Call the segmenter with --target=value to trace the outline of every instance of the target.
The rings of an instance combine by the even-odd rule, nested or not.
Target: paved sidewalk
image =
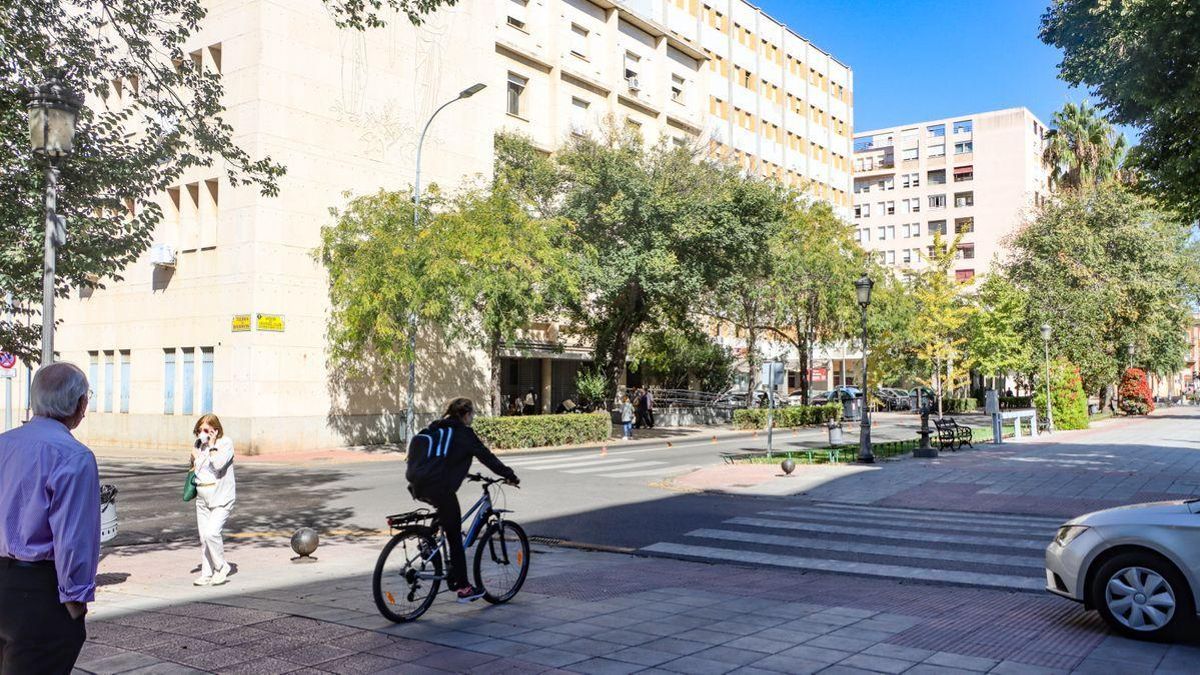
[[[286,541],[238,542],[229,547],[229,559],[237,568],[225,587],[197,588],[189,585],[197,553],[193,548],[126,547],[109,552],[101,563],[101,587],[89,621],[89,639],[78,665],[80,672],[363,673],[481,672],[494,673],[578,672],[583,673],[861,673],[1050,673],[1054,672],[1159,673],[1195,672],[1200,646],[1138,643],[1107,635],[1098,617],[1067,601],[1048,596],[723,565],[537,547],[526,589],[508,606],[459,605],[442,599],[415,624],[393,625],[377,616],[371,599],[369,574],[383,537],[322,544],[316,563],[291,563]]]

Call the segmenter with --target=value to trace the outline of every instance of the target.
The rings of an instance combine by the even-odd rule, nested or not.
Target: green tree
[[[734,358],[728,349],[718,344],[707,334],[695,327],[690,326],[682,329],[668,327],[640,333],[635,338],[631,347],[631,367],[636,370],[653,374],[659,378],[663,387],[670,389],[698,389],[710,392],[721,392],[728,388],[733,380]]]
[[[457,315],[468,320],[455,324],[487,352],[490,365],[490,398],[493,414],[501,413],[501,356],[504,348],[513,346],[521,331],[536,319],[550,316],[578,294],[573,264],[561,243],[564,229],[561,221],[531,218],[501,183],[490,191],[471,191],[451,201],[445,212],[437,216],[434,228],[438,238],[437,257],[446,261],[457,278],[449,283]]]
[[[1060,430],[1086,429],[1089,424],[1087,398],[1084,392],[1079,369],[1068,361],[1061,359],[1054,359],[1050,365],[1050,391],[1054,428]],[[1033,380],[1035,406],[1042,419],[1047,419],[1045,370],[1038,370]]]
[[[1001,273],[987,275],[971,298],[975,308],[966,325],[966,349],[977,369],[983,376],[996,378],[1015,372],[1025,372],[1029,370],[1033,354],[1026,334],[1022,332],[1028,300],[1025,292]]]
[[[120,280],[122,271],[146,249],[163,212],[154,199],[191,167],[219,167],[231,184],[257,187],[264,195],[275,195],[284,169],[269,158],[256,159],[234,143],[232,127],[225,121],[220,74],[196,65],[183,50],[197,32],[206,13],[199,0],[157,0],[153,2],[111,2],[100,0],[46,0],[6,4],[0,10],[0,176],[0,296],[11,292],[19,316],[27,317],[40,311],[42,282],[43,162],[29,150],[26,97],[55,64],[70,64],[64,80],[92,103],[81,111],[73,156],[63,165],[58,211],[68,219],[69,237],[57,256],[56,294],[64,298],[72,287],[103,287],[105,280]],[[0,321],[0,345],[29,361],[37,350],[37,330],[24,329],[19,322]]]
[[[1179,209],[1190,222],[1200,217],[1200,119],[1200,32],[1193,29],[1200,18],[1200,9],[1194,0],[1126,0],[1118,2],[1099,2],[1095,0],[1053,0],[1041,20],[1041,40],[1064,51],[1059,77],[1072,85],[1089,87],[1113,123],[1140,126],[1141,139],[1129,158],[1146,186],[1165,204]]]
[[[942,403],[947,393],[964,386],[968,380],[971,362],[964,348],[966,341],[964,331],[975,309],[965,300],[963,292],[968,283],[958,281],[952,276],[961,235],[956,236],[950,244],[939,234],[935,233],[930,251],[926,258],[926,265],[911,275],[911,281],[917,310],[912,326],[915,355],[922,364],[928,377],[925,381],[932,389],[937,398],[939,418],[942,413]]]
[[[1088,191],[1065,194],[1044,207],[1036,219],[1017,233],[1005,272],[1029,299],[1022,329],[1029,344],[1040,345],[1039,329],[1043,323],[1052,326],[1050,352],[1079,366],[1085,388],[1107,401],[1125,360],[1124,344],[1137,344],[1139,363],[1158,373],[1176,372],[1182,365],[1186,346],[1185,323],[1200,286],[1195,275],[1200,263],[1196,243],[1189,241],[1191,229],[1173,213],[1158,208],[1153,201],[1139,196],[1120,184],[1109,183]]]
[[[866,255],[854,240],[851,227],[839,218],[827,203],[815,201],[794,201],[788,204],[786,216],[770,241],[773,271],[768,288],[774,313],[772,332],[795,347],[800,367],[802,401],[807,405],[809,394],[809,366],[815,346],[849,338],[858,316],[854,284],[866,264]]]
[[[867,314],[870,355],[868,361],[869,381],[878,386],[896,385],[909,382],[925,371],[917,357],[918,352],[917,337],[914,327],[918,314],[917,300],[909,281],[877,265],[867,266],[868,275],[875,281]],[[857,313],[858,309],[856,303],[852,309]]]
[[[560,197],[565,177],[563,171],[549,154],[538,149],[528,137],[510,132],[499,132],[494,137],[494,174],[496,183],[506,186],[514,198],[518,200],[532,216],[545,218],[557,216],[561,206]]]
[[[1064,105],[1063,109],[1055,112],[1052,119],[1053,128],[1047,134],[1047,142],[1044,152],[1044,159],[1051,169],[1051,179],[1058,188],[1077,189],[1096,185],[1116,177],[1126,151],[1126,140],[1112,128],[1111,124],[1101,117],[1096,109],[1085,101],[1078,105],[1069,102]]]

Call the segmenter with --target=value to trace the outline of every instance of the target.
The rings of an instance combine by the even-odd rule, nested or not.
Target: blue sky
[[[762,9],[854,69],[855,132],[996,109],[1024,106],[1049,125],[1052,113],[1066,102],[1087,99],[1086,90],[1071,89],[1056,76],[1060,52],[1037,39],[1041,15],[1050,0],[758,0]]]

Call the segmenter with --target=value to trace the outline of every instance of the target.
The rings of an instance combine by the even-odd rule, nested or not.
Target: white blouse
[[[215,491],[207,501],[212,505],[221,505],[233,502],[236,498],[236,487],[233,464],[234,454],[234,444],[229,438],[223,437],[213,443],[205,444],[201,446],[195,465],[196,482],[200,485],[215,483]]]

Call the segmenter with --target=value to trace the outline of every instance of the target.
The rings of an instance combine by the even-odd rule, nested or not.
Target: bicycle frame
[[[463,528],[464,549],[470,548],[475,542],[485,524],[493,515],[499,523],[503,519],[501,514],[510,511],[506,509],[494,509],[491,499],[489,487],[485,485],[482,491],[482,495],[464,515],[462,521],[464,525],[474,516],[469,528]],[[439,529],[439,535],[436,541],[435,548],[431,555],[427,558],[419,556],[424,562],[430,562],[440,556],[444,561],[449,557],[444,554],[446,547],[446,534]],[[439,575],[430,573],[417,573],[418,578],[431,579],[445,579],[446,573]],[[503,551],[505,559],[507,559],[507,550]],[[501,541],[501,546],[505,548],[505,542]]]

